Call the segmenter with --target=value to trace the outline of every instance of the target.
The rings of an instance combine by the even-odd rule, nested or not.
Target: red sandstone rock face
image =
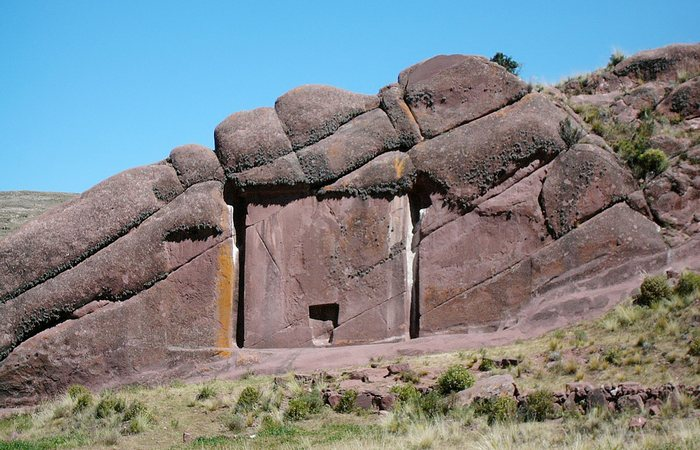
[[[458,55],[442,55],[427,60],[405,70],[399,76],[399,83],[405,90],[405,98],[425,138],[431,138],[448,130],[497,110],[523,97],[527,92],[527,84],[508,72],[504,68],[481,57]]]
[[[363,197],[370,195],[378,196],[383,195],[400,195],[409,191],[412,187],[416,176],[415,169],[408,154],[396,150],[379,156],[368,163],[321,190],[322,194],[345,194]]]
[[[104,181],[82,194],[79,198],[55,208],[26,224],[17,231],[0,240],[0,301],[5,301],[75,265],[124,234],[150,216],[183,191],[175,170],[167,165],[151,165],[125,171]]]
[[[421,305],[421,334],[452,332],[464,332],[477,329],[496,330],[512,326],[517,323],[519,310],[538,297],[546,295],[547,291],[576,282],[579,286],[587,284],[589,290],[626,281],[641,267],[657,268],[666,261],[666,247],[658,232],[655,224],[632,210],[624,204],[618,204],[600,214],[558,240],[544,247],[512,266],[468,290],[441,297],[426,296]],[[556,305],[561,313],[576,313],[576,309],[560,302]],[[420,258],[421,270],[424,261]]]
[[[642,191],[602,138],[589,133],[568,150],[559,132],[563,119],[582,124],[555,89],[527,96],[525,83],[481,57],[453,55],[436,57],[409,68],[374,97],[323,86],[303,86],[281,96],[274,107],[232,114],[215,129],[216,153],[196,144],[175,148],[165,162],[117,174],[74,200],[47,213],[0,242],[0,404],[24,404],[51,395],[76,382],[98,387],[180,375],[200,364],[248,351],[237,348],[309,347],[388,342],[433,335],[481,331],[494,338],[539,333],[603,311],[631,293],[641,273],[688,267],[700,269],[699,156],[691,137],[652,136],[649,142],[675,157],[668,172],[646,182]],[[670,93],[669,82],[677,71],[698,68],[697,46],[670,47],[630,57],[614,69],[593,76],[587,89],[571,85],[580,106],[597,102],[622,121],[637,122],[639,111],[658,106],[660,112],[695,84],[689,82]],[[255,354],[270,355],[263,369],[287,370],[274,349]],[[691,134],[696,120],[684,108],[684,130]]]
[[[681,161],[661,176],[655,179],[645,190],[646,197],[653,214],[661,222],[674,229],[683,232],[686,236],[691,236],[700,232],[700,147],[696,147],[687,152],[686,161]]]
[[[557,238],[574,228],[577,224],[586,220],[614,203],[624,200],[627,196],[638,188],[628,168],[624,167],[614,154],[593,145],[579,144],[558,156],[552,163],[542,191],[542,201],[549,227]]]
[[[357,116],[378,107],[380,102],[378,97],[359,94],[328,86],[307,85],[293,89],[276,100],[275,109],[281,120],[294,149],[298,149],[314,143],[332,134],[342,125]]]
[[[310,198],[295,201],[283,206],[248,205],[249,222],[246,229],[246,265],[255,269],[245,271],[245,347],[292,347],[318,345],[362,343],[405,338],[408,332],[408,315],[410,303],[410,292],[407,286],[407,248],[411,223],[407,197],[397,197],[392,200],[358,198],[320,201]]]
[[[678,75],[700,73],[700,44],[676,44],[652,50],[643,51],[625,59],[614,67],[614,73],[619,76],[626,76],[644,81],[656,80],[669,81],[677,79]]]
[[[33,335],[48,324],[69,316],[75,310],[95,300],[119,300],[147,288],[204,251],[232,235],[228,208],[221,195],[221,184],[217,182],[205,182],[192,187],[129,233],[87,259],[41,284],[0,305],[0,315],[5,318],[0,324],[0,355],[5,355],[20,342]]]
[[[168,159],[177,173],[181,183],[185,189],[193,185],[207,181],[217,181],[224,182],[224,173],[214,153],[208,148],[200,145],[192,144],[178,147],[172,150]]]
[[[566,147],[559,135],[559,123],[567,116],[550,101],[540,94],[530,94],[515,104],[480,119],[457,128],[435,138],[416,145],[409,153],[418,172],[425,174],[448,192],[447,198],[460,205],[467,205],[491,188],[509,178],[520,168],[528,165],[536,159],[547,163]]]
[[[663,101],[656,109],[663,114],[673,118],[678,117],[685,119],[690,119],[700,117],[700,77],[697,77],[682,84],[674,89]]]
[[[235,113],[228,117],[217,126],[214,133],[216,153],[227,175],[250,168],[266,164],[292,151],[292,146],[284,131],[282,123],[273,108],[259,108],[254,110]]]
[[[0,366],[0,397],[4,406],[24,404],[62,393],[70,384],[78,383],[93,387],[117,383],[123,377],[176,367],[187,368],[198,362],[229,355],[234,347],[237,272],[234,239],[228,238],[182,266],[152,287],[121,303],[112,303],[76,320],[70,320],[44,331],[21,344]],[[43,380],[43,383],[26,383],[31,380]]]

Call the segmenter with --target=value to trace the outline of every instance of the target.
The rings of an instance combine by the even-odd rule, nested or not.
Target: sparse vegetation
[[[567,117],[559,123],[559,132],[560,136],[566,145],[568,150],[569,149],[579,142],[583,135],[583,133],[581,129],[573,124],[569,117]]]
[[[246,411],[250,411],[256,408],[259,404],[260,399],[261,395],[260,391],[255,387],[251,386],[246,386],[241,393],[236,404],[236,410],[245,412]]]
[[[618,50],[615,50],[610,56],[607,68],[610,69],[614,68],[614,67],[625,59],[625,54]]]
[[[662,282],[645,280],[643,292],[653,300],[643,307],[629,299],[598,320],[555,331],[539,338],[487,350],[459,352],[403,358],[412,367],[446,368],[438,378],[415,369],[419,383],[395,381],[390,391],[396,395],[395,409],[384,417],[356,408],[357,392],[346,388],[335,411],[322,405],[321,391],[326,388],[337,390],[337,381],[323,381],[324,377],[296,377],[291,374],[279,381],[253,375],[237,380],[209,382],[203,385],[174,382],[169,386],[150,388],[132,387],[95,394],[83,387],[72,387],[66,394],[28,414],[20,414],[0,420],[0,448],[89,448],[100,447],[143,448],[157,445],[180,448],[183,431],[194,435],[194,441],[184,448],[421,448],[455,448],[467,441],[486,448],[581,448],[583,442],[592,447],[693,448],[700,446],[700,424],[692,398],[682,393],[664,404],[643,433],[628,433],[629,414],[596,409],[586,412],[562,412],[550,389],[563,389],[565,383],[580,380],[598,385],[634,380],[657,386],[667,382],[700,385],[700,335],[695,327],[700,303],[697,273],[683,272],[674,284],[661,275]],[[460,408],[454,392],[472,383],[476,376],[484,377],[511,372],[524,397],[499,396]],[[483,360],[498,361],[501,355],[515,355],[520,364],[512,368],[494,364],[486,374],[478,370]],[[81,396],[92,395],[93,403],[76,409]],[[204,389],[214,396],[194,401]],[[441,389],[439,379],[450,388]],[[539,368],[551,364],[551,370]]]
[[[653,148],[650,148],[638,155],[637,160],[638,166],[644,177],[648,174],[656,175],[662,173],[669,166],[668,158],[665,153],[661,150]]]
[[[521,67],[521,64],[509,56],[501,52],[497,52],[491,59],[491,61],[496,63],[505,68],[509,72],[516,75],[518,74]]]
[[[198,393],[196,397],[197,400],[206,400],[212,398],[216,396],[216,391],[212,385],[207,384],[207,385],[202,386]]]
[[[517,403],[514,398],[506,396],[497,396],[495,397],[478,399],[475,403],[475,414],[487,417],[488,425],[498,422],[507,422],[515,420],[517,411]]]
[[[555,401],[553,393],[546,389],[541,389],[527,395],[525,402],[518,408],[518,415],[521,420],[526,421],[536,421],[540,422],[553,417],[555,409]]]
[[[339,402],[334,409],[339,413],[349,413],[355,410],[355,401],[357,398],[357,392],[354,390],[346,390],[342,395]]]

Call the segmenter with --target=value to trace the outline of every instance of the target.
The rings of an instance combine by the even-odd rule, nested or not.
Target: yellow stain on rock
[[[401,178],[404,175],[405,171],[406,162],[406,158],[399,157],[395,157],[393,163],[397,179]]]
[[[234,299],[233,299],[235,276],[232,254],[231,240],[228,240],[220,245],[218,255],[217,290],[217,308],[219,327],[216,346],[221,349],[218,354],[222,357],[230,357],[233,346],[233,313]]]

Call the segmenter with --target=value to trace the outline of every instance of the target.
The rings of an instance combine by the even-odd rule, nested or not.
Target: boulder
[[[381,108],[385,111],[389,118],[397,133],[400,147],[405,148],[409,148],[421,141],[423,139],[420,133],[420,129],[414,118],[412,113],[408,106],[404,100],[404,92],[400,85],[396,84],[392,84],[381,89],[379,95],[381,102]]]
[[[669,117],[674,118],[679,117],[683,119],[690,119],[700,117],[700,76],[683,83],[674,89],[657,107],[657,111]]]
[[[619,76],[625,76],[643,81],[657,80],[662,81],[675,81],[679,75],[685,73],[690,74],[700,72],[700,44],[675,44],[664,47],[640,52],[626,58],[614,67],[613,73]]]
[[[78,264],[41,284],[0,305],[0,315],[5,318],[0,324],[0,361],[18,344],[46,327],[69,318],[74,311],[96,300],[123,300],[149,287],[196,256],[231,236],[232,230],[230,214],[221,194],[222,185],[218,182],[211,181],[195,185],[132,231]]]
[[[133,382],[154,383],[191,371],[195,364],[228,356],[234,350],[237,262],[232,257],[235,249],[233,239],[229,238],[183,265],[153,286],[123,302],[110,304],[76,320],[69,320],[48,328],[20,345],[0,365],[0,403],[7,407],[34,403],[61,393],[70,385],[77,383],[92,387]]]
[[[296,153],[291,153],[278,159],[267,165],[253,168],[231,176],[232,182],[242,193],[251,192],[259,193],[265,196],[274,195],[281,191],[298,191],[303,190],[309,185],[305,174],[300,164]]]
[[[275,104],[275,109],[295,150],[312,144],[332,134],[341,126],[355,117],[379,107],[379,97],[354,93],[330,86],[312,85],[305,85],[294,89],[278,98]]]
[[[688,152],[688,158],[675,164],[660,176],[653,180],[644,191],[649,206],[653,214],[659,221],[677,230],[690,234],[696,234],[700,229],[700,146]]]
[[[383,152],[396,148],[398,144],[397,135],[386,114],[380,109],[376,109],[360,116],[340,127],[336,133],[316,143],[296,152],[302,169],[307,179],[310,184],[319,184],[331,182],[366,163]]]
[[[643,417],[641,416],[636,416],[631,418],[630,419],[628,425],[628,429],[633,431],[637,431],[643,429],[648,421]]]
[[[422,134],[427,138],[432,138],[446,131],[495,111],[523,97],[528,91],[527,84],[497,64],[493,63],[482,57],[461,55],[440,55],[427,60],[406,69],[399,76],[399,83],[405,91],[405,99],[420,127]]]
[[[543,164],[551,160],[566,147],[559,134],[559,124],[567,116],[542,94],[530,94],[518,102],[497,112],[454,129],[438,137],[420,143],[408,152],[418,173],[426,175],[446,192],[446,198],[455,204],[466,207],[475,199],[537,159]]]
[[[195,184],[207,181],[218,181],[223,182],[225,178],[223,170],[216,156],[212,150],[206,147],[195,144],[180,146],[172,150],[168,159],[177,173],[180,181],[185,189]]]
[[[630,171],[618,161],[615,155],[596,146],[587,144],[578,144],[558,156],[552,163],[542,189],[541,201],[548,226],[556,238],[562,235],[609,206],[624,199],[638,188]]]
[[[267,164],[274,160],[291,152],[292,148],[291,144],[285,133],[281,122],[273,108],[259,108],[254,110],[235,113],[228,117],[217,126],[214,134],[216,154],[228,176],[249,168]]]
[[[606,391],[602,388],[594,388],[588,393],[587,400],[587,410],[590,411],[595,408],[603,410],[607,410],[609,408],[607,398]]]
[[[246,267],[256,270],[245,270],[245,346],[254,348],[277,347],[323,346],[405,339],[408,333],[408,316],[410,304],[410,290],[407,286],[408,256],[406,250],[411,221],[407,197],[397,197],[392,200],[348,198],[322,200],[309,197],[280,205],[248,205],[249,222],[246,231]],[[314,336],[314,321],[327,322],[332,328],[329,333]]]
[[[645,109],[654,109],[666,96],[669,90],[668,84],[660,82],[650,82],[641,85],[624,94],[622,97],[624,103],[639,112]]]
[[[457,393],[455,402],[457,406],[467,407],[475,401],[479,399],[486,399],[500,396],[515,397],[517,389],[512,376],[509,374],[502,374],[479,379],[473,386]]]
[[[395,196],[405,194],[411,190],[415,181],[415,169],[408,154],[398,151],[392,151],[379,156],[352,172],[320,190],[320,194],[359,196],[363,198],[370,196]]]
[[[91,255],[113,242],[153,214],[183,191],[175,170],[167,164],[158,164],[131,169],[109,178],[84,193],[78,198],[54,208],[24,225],[20,229],[0,240],[0,291],[0,304],[76,265]]]
[[[639,394],[635,394],[631,395],[627,395],[623,396],[617,400],[617,407],[622,411],[629,411],[637,413],[643,412],[644,408],[644,402]]]

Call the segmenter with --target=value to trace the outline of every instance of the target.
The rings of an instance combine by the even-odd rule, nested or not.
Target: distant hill
[[[72,199],[80,194],[66,193],[23,191],[0,191],[0,238],[5,236],[28,220],[39,215],[54,206]]]

